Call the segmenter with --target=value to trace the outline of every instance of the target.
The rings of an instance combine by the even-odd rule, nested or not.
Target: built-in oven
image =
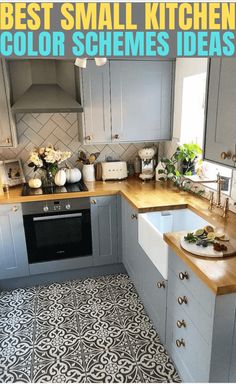
[[[91,215],[90,210],[90,202],[89,198],[80,198],[78,199],[62,200],[43,202],[26,203],[22,204],[24,225],[29,263],[37,263],[45,261],[50,261],[76,257],[82,257],[92,255]]]

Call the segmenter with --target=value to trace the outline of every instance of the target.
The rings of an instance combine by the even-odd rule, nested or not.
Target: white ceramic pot
[[[95,171],[94,164],[90,164],[86,165],[83,165],[82,173],[83,177],[83,179],[86,183],[87,180],[87,182],[91,182],[95,181]]]

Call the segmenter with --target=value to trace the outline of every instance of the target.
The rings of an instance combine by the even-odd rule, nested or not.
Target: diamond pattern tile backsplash
[[[18,145],[16,148],[4,149],[0,149],[0,159],[10,159],[19,158],[21,159],[25,175],[27,179],[32,175],[32,170],[27,165],[27,161],[29,157],[29,153],[34,147],[43,146],[50,144],[54,145],[61,150],[71,151],[73,155],[67,163],[72,166],[75,165],[79,150],[83,150],[90,153],[95,152],[100,152],[99,161],[104,161],[107,156],[111,156],[113,160],[133,160],[140,148],[144,147],[145,143],[117,144],[111,144],[107,145],[103,144],[91,145],[82,145],[79,141],[78,119],[76,113],[42,113],[38,114],[32,113],[28,113],[24,114],[17,114],[16,118],[17,122]],[[160,144],[159,149],[159,156],[164,155],[160,152],[164,146]],[[152,143],[147,143],[146,145],[151,147]]]

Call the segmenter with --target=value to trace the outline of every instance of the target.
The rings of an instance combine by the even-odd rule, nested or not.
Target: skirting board
[[[106,265],[79,269],[67,271],[63,271],[45,274],[33,275],[27,277],[23,277],[4,280],[0,280],[0,291],[18,288],[30,287],[40,285],[45,285],[58,282],[64,282],[70,280],[76,279],[80,279],[97,276],[104,275],[122,273],[126,273],[125,268],[122,263],[117,263],[119,264]]]

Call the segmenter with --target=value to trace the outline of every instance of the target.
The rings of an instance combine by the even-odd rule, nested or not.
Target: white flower
[[[38,151],[39,155],[43,155],[45,151],[45,148],[42,147],[41,149],[40,147]]]
[[[29,162],[35,164],[35,166],[40,167],[42,167],[43,163],[41,159],[39,157],[37,152],[33,151],[30,155]]]
[[[60,159],[59,163],[60,163],[70,158],[72,154],[70,153],[72,152],[66,151],[65,152],[61,152],[60,155]]]

